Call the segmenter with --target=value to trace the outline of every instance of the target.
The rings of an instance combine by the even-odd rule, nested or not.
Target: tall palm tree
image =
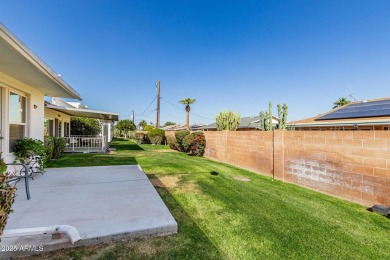
[[[138,126],[140,130],[143,130],[144,128],[147,124],[148,123],[144,120],[143,120],[139,122]]]
[[[192,104],[196,102],[196,99],[186,98],[181,100],[178,102],[185,105],[186,115],[186,129],[189,130],[189,114],[191,109],[190,104]]]
[[[332,104],[334,104],[333,109],[335,109],[335,108],[343,106],[351,102],[347,97],[342,97],[340,98],[336,101]]]

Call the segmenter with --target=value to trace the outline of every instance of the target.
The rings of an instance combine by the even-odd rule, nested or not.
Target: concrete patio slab
[[[9,250],[1,250],[0,257],[22,256],[47,251],[74,246],[87,245],[127,238],[134,238],[148,236],[162,236],[177,233],[177,224],[166,206],[140,167],[136,165],[127,165],[125,166],[110,166],[88,167],[56,168],[48,169],[43,176],[39,175],[30,182],[31,200],[26,199],[23,180],[18,185],[17,196],[13,207],[14,211],[9,217],[6,230],[25,228],[43,227],[55,225],[71,225],[77,229],[82,239],[72,245],[66,235],[60,239],[51,239],[50,235],[45,235],[14,238],[3,238],[0,244],[1,249],[19,248],[13,252]],[[22,246],[30,246],[25,251]]]

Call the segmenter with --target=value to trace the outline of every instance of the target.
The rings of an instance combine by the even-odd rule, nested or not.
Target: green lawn
[[[122,259],[168,258],[183,259],[279,259],[284,258],[303,259],[390,259],[390,220],[384,217],[367,211],[364,207],[337,199],[296,186],[284,183],[234,167],[202,158],[188,156],[184,153],[170,152],[163,146],[141,145],[118,139],[111,144],[118,149],[115,154],[107,155],[80,154],[68,155],[50,163],[49,167],[90,166],[95,165],[140,164],[152,182],[177,221],[179,226],[179,234],[168,237],[140,239],[132,241],[118,242],[82,248],[62,250],[44,256],[49,258]],[[234,179],[236,176],[250,178],[251,182],[244,182]]]

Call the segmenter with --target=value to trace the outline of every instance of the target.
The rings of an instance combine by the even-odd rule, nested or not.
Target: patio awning
[[[18,39],[0,22],[0,74],[3,73],[18,80],[42,92],[47,96],[81,99],[79,93],[63,80],[60,75],[53,70],[24,44]]]
[[[94,110],[88,109],[71,108],[69,107],[57,106],[49,104],[45,104],[45,107],[71,116],[83,117],[100,119],[105,120],[109,120],[118,121],[119,119],[119,114],[117,113],[101,111]]]

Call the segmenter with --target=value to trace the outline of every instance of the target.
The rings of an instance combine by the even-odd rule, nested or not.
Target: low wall
[[[230,164],[259,173],[271,176],[272,174],[277,179],[299,185],[367,206],[378,204],[390,206],[390,131],[275,131],[271,132],[251,131],[222,131],[214,132],[210,131],[205,133],[207,145],[206,146],[205,157]]]

